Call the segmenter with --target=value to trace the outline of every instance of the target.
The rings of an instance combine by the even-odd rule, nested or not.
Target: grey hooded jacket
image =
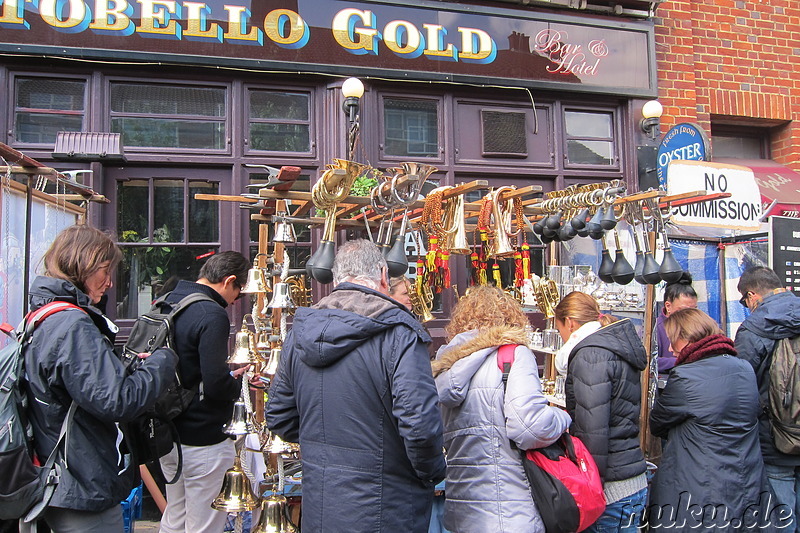
[[[269,429],[288,441],[300,443],[303,465],[303,530],[315,532],[428,532],[434,486],[445,477],[445,465],[442,450],[442,427],[427,347],[430,337],[408,310],[386,296],[361,285],[342,283],[312,308],[299,308],[284,346],[279,367],[269,392],[266,420]]]
[[[461,333],[440,351],[434,366],[445,428],[445,444],[448,464],[444,526],[451,531],[483,533],[542,533],[545,529],[533,501],[530,488],[522,464],[520,450],[544,447],[555,441],[569,427],[570,419],[565,411],[548,405],[541,391],[537,364],[533,353],[523,345],[517,346],[504,393],[502,374],[497,362],[497,350],[500,345],[526,343],[525,330],[495,327]],[[512,448],[512,439],[518,449]]]

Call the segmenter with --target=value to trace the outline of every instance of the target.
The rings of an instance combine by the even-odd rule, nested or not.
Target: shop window
[[[616,164],[614,136],[614,118],[611,112],[601,112],[566,110],[565,115],[566,148],[567,164],[579,165],[610,166]]]
[[[526,115],[521,112],[504,112],[485,110],[481,110],[483,157],[527,157]]]
[[[86,81],[35,77],[17,77],[14,84],[14,134],[16,141],[23,143],[44,144],[55,144],[57,131],[82,131],[86,101]]]
[[[111,131],[122,134],[125,147],[146,147],[197,150],[224,150],[227,146],[226,124],[227,114],[227,92],[225,88],[164,85],[116,82],[111,84],[110,97]]]
[[[218,194],[219,185],[213,182],[168,178],[122,180],[117,183],[117,232],[124,259],[118,270],[117,289],[117,318],[124,319],[134,318],[148,310],[153,299],[173,288],[178,279],[196,280],[201,263],[198,259],[219,249],[219,203],[194,199],[197,193]]]
[[[249,149],[256,151],[310,153],[312,149],[311,126],[311,94],[302,92],[286,92],[256,89],[248,90],[249,105]]]
[[[712,125],[712,134],[711,139],[714,158],[759,159],[769,159],[769,143],[770,139],[769,130],[764,128],[750,127],[743,128],[730,125]]]
[[[383,149],[383,155],[412,158],[439,157],[439,108],[438,101],[387,97],[383,101],[384,138]]]

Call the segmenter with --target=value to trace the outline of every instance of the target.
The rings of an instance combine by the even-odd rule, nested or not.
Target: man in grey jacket
[[[427,532],[435,485],[445,477],[445,465],[442,449],[442,425],[437,405],[438,399],[426,346],[431,338],[409,311],[388,296],[387,266],[378,248],[367,240],[354,240],[341,246],[333,267],[335,290],[312,308],[298,308],[292,329],[285,341],[280,365],[270,388],[266,419],[269,429],[287,441],[300,443],[303,462],[303,530],[314,531]]]

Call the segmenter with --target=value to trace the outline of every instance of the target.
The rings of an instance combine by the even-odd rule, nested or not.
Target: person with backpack
[[[60,480],[43,516],[50,529],[57,533],[77,532],[120,533],[124,530],[121,503],[133,488],[136,469],[121,447],[122,436],[117,423],[130,419],[152,406],[174,374],[177,360],[173,351],[164,348],[142,356],[143,362],[136,372],[129,374],[114,351],[113,340],[118,328],[95,307],[112,284],[113,273],[122,258],[122,253],[111,238],[100,230],[83,225],[67,227],[58,235],[43,257],[44,275],[35,277],[29,292],[30,310],[34,312],[52,301],[68,302],[80,308],[62,311],[44,321],[34,330],[30,344],[24,349],[25,389],[28,400],[28,414],[32,425],[35,450],[39,458],[47,458],[59,439],[60,428],[73,402],[76,407],[72,421],[68,426]]]
[[[650,413],[650,429],[653,435],[667,439],[658,469],[652,482],[648,520],[649,531],[672,531],[686,529],[708,529],[716,531],[761,531],[757,517],[746,514],[760,507],[762,495],[769,495],[759,443],[757,421],[760,411],[755,373],[747,362],[738,358],[732,340],[724,335],[715,321],[699,309],[687,308],[672,313],[664,320],[664,328],[677,359],[668,381]],[[697,507],[713,506],[717,511],[715,515],[693,512]]]
[[[212,299],[194,302],[174,318],[174,343],[180,360],[178,370],[185,388],[198,390],[187,409],[173,419],[179,436],[182,455],[182,470],[175,483],[166,485],[167,506],[161,520],[161,533],[219,533],[224,529],[227,513],[211,509],[211,504],[221,489],[225,473],[235,462],[235,444],[223,430],[223,426],[230,421],[234,404],[242,390],[241,377],[248,367],[240,367],[232,372],[226,362],[229,354],[230,320],[226,308],[239,298],[252,262],[236,251],[225,251],[211,256],[202,267],[196,282],[181,280],[166,298],[167,303],[176,304],[190,294],[201,293]],[[175,445],[172,450],[159,460],[166,479],[173,479],[178,469],[178,449]]]
[[[535,356],[528,347],[527,318],[518,302],[511,296],[492,286],[473,286],[458,302],[445,329],[449,342],[439,350],[432,367],[436,382],[444,425],[444,441],[447,452],[447,469],[444,525],[450,531],[457,533],[507,532],[512,533],[544,533],[545,527],[532,495],[523,465],[521,450],[546,447],[556,441],[570,425],[570,418],[565,411],[549,405],[542,392]],[[498,364],[498,350],[508,344],[516,346],[504,391],[503,374]]]
[[[771,385],[780,386],[780,382],[772,385],[770,375],[774,355],[781,340],[800,336],[800,300],[790,291],[786,290],[777,274],[767,267],[758,266],[746,269],[741,275],[737,288],[742,296],[739,302],[749,310],[750,314],[739,327],[735,336],[735,346],[739,356],[751,364],[756,373],[761,409],[759,416],[759,436],[767,477],[778,502],[789,507],[795,518],[800,510],[800,454],[790,454],[780,451],[775,444],[769,410]],[[800,531],[800,521],[793,519],[794,525],[783,531]],[[798,399],[796,394],[793,403],[797,405]]]
[[[625,532],[635,533],[646,504],[647,486],[645,458],[639,444],[641,397],[640,373],[647,367],[646,353],[639,335],[629,319],[617,320],[608,314],[602,314],[595,299],[587,294],[575,291],[566,295],[555,308],[555,325],[568,350],[565,386],[566,408],[573,420],[569,433],[583,441],[595,460],[602,479],[607,506],[605,512],[586,532]]]

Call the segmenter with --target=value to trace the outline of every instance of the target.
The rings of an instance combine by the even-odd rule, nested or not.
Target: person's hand
[[[138,358],[143,359],[144,359],[150,356],[152,354],[149,352],[142,352],[138,354]]]
[[[232,377],[237,378],[237,379],[250,369],[252,365],[246,365],[233,370],[230,372]]]

